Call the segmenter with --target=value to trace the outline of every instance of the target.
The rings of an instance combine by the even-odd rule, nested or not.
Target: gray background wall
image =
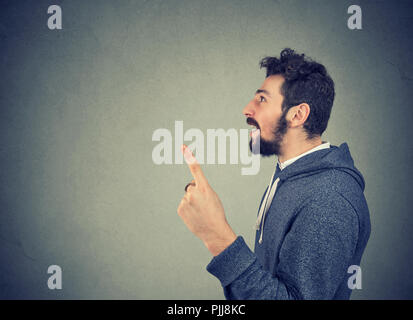
[[[158,127],[173,131],[175,120],[183,120],[184,129],[199,128],[205,133],[207,128],[248,129],[242,111],[264,79],[264,71],[258,68],[258,60],[267,55],[277,55],[285,47],[291,47],[325,64],[335,82],[337,94],[328,128],[323,138],[335,145],[348,142],[356,165],[367,180],[365,193],[371,213],[372,233],[362,262],[363,288],[352,293],[352,299],[376,299],[413,298],[413,277],[411,269],[413,220],[411,206],[412,120],[412,6],[410,1],[157,1],[2,1],[0,15],[0,298],[51,299],[224,299],[219,282],[204,269],[212,257],[205,247],[185,226],[176,212],[185,185],[191,177],[186,165],[154,165],[151,156],[155,144],[151,135]],[[277,158],[262,159],[259,175],[241,176],[241,165],[203,165],[204,172],[223,202],[230,225],[253,246],[253,227],[259,202]],[[47,28],[47,7],[52,4],[60,4],[63,11],[63,30],[52,31]],[[347,7],[358,3],[363,11],[363,31],[347,29]],[[63,268],[63,290],[47,289],[47,267],[54,263]]]

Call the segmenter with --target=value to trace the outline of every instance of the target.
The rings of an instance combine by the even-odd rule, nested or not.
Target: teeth
[[[251,136],[253,140],[254,143],[258,141],[257,140],[260,135],[260,131],[259,129],[255,129],[257,130],[253,130],[251,133]]]

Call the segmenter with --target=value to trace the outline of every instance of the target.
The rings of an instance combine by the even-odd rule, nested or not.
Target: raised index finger
[[[203,172],[200,165],[191,151],[186,145],[182,145],[181,149],[183,153],[186,163],[187,163],[192,175],[195,180],[197,186],[203,185],[207,185],[207,180],[203,173]]]

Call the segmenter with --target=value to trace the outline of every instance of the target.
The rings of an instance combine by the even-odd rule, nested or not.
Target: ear
[[[290,108],[290,110],[288,111],[286,119],[290,123],[290,127],[298,127],[303,126],[309,115],[311,110],[310,111],[310,106],[306,103],[302,103],[300,104]]]

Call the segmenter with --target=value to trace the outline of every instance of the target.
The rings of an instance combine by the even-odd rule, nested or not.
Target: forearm
[[[293,289],[288,289],[288,285],[283,280],[276,277],[272,277],[270,273],[264,270],[260,264],[256,256],[248,247],[242,237],[238,237],[234,242],[219,255],[215,257],[207,267],[207,270],[219,279],[224,289],[224,292],[227,299],[257,299],[269,299],[273,300],[282,299],[294,299],[299,298]]]

